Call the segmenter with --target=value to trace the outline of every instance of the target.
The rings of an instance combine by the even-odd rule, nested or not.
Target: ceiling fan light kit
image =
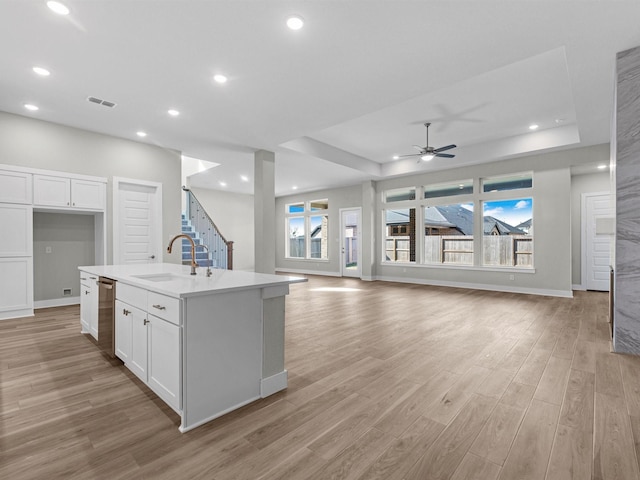
[[[418,156],[419,158],[418,162],[423,161],[430,161],[435,157],[450,158],[454,158],[455,155],[443,153],[444,151],[456,148],[456,144],[453,144],[438,148],[437,149],[433,147],[429,146],[428,129],[431,124],[432,123],[428,122],[423,125],[426,127],[426,145],[423,147],[416,145],[413,146],[418,149],[420,153],[414,154],[403,155],[397,156],[398,158],[409,157],[413,157]]]

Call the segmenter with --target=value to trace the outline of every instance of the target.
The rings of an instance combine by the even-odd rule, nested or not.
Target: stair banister
[[[196,232],[200,235],[203,242],[208,247],[212,257],[216,262],[215,268],[233,269],[233,242],[226,239],[221,233],[217,225],[213,221],[197,198],[191,190],[183,186],[183,190],[187,194],[186,211],[187,218],[192,222]],[[212,232],[212,234],[207,233]]]

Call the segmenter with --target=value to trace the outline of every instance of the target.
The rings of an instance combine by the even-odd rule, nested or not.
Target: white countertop
[[[206,277],[206,267],[199,267],[195,276],[190,275],[190,267],[176,264],[160,263],[162,264],[101,265],[89,266],[81,266],[77,269],[98,276],[107,277],[117,281],[176,298],[184,298],[192,296],[220,293],[233,290],[244,290],[274,286],[279,286],[308,281],[304,277],[299,277],[217,269],[212,269],[212,277]]]

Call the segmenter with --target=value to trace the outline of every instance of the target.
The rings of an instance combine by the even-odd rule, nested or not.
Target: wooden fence
[[[521,235],[508,236],[504,235],[488,235],[483,237],[483,265],[500,266],[510,266],[533,267],[533,237]],[[440,236],[436,235],[426,235],[424,239],[424,264],[440,264],[473,265],[473,236],[451,235]],[[395,237],[387,237],[385,252],[387,261],[409,262],[410,254],[410,242],[408,236],[399,236]]]

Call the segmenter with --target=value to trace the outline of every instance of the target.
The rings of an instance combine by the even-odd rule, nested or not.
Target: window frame
[[[296,201],[285,204],[285,257],[288,260],[301,261],[330,262],[330,244],[328,236],[330,215],[329,212],[329,198],[318,199],[302,201]],[[327,233],[326,258],[317,258],[311,257],[311,247],[312,243],[311,234],[311,217],[327,217],[326,225]],[[304,227],[304,257],[297,257],[291,256],[291,241],[289,227],[291,218],[302,218]],[[303,204],[303,212],[291,212],[289,208]],[[326,204],[327,208],[323,209],[312,208],[312,204],[322,203]]]
[[[531,266],[507,266],[485,265],[483,249],[484,235],[484,203],[499,200],[530,199],[532,203],[532,225],[535,225],[535,211],[533,207],[535,199],[534,179],[535,175],[533,171],[523,171],[509,174],[486,176],[475,176],[471,178],[418,185],[411,185],[404,187],[393,187],[379,192],[381,227],[378,232],[381,240],[379,250],[381,266],[410,266],[414,267],[477,270],[488,271],[516,271],[525,273],[535,273],[535,245],[532,244]],[[473,264],[433,263],[425,263],[425,211],[427,207],[455,204],[473,204]],[[415,261],[403,262],[392,260],[386,260],[387,244],[387,231],[386,214],[387,210],[398,210],[416,208],[415,235]],[[531,177],[531,186],[503,190],[484,192],[484,180],[505,177]],[[430,187],[445,185],[464,184],[469,182],[473,184],[471,193],[447,195],[425,198],[425,190]],[[386,201],[389,191],[407,190],[415,188],[415,200]]]

